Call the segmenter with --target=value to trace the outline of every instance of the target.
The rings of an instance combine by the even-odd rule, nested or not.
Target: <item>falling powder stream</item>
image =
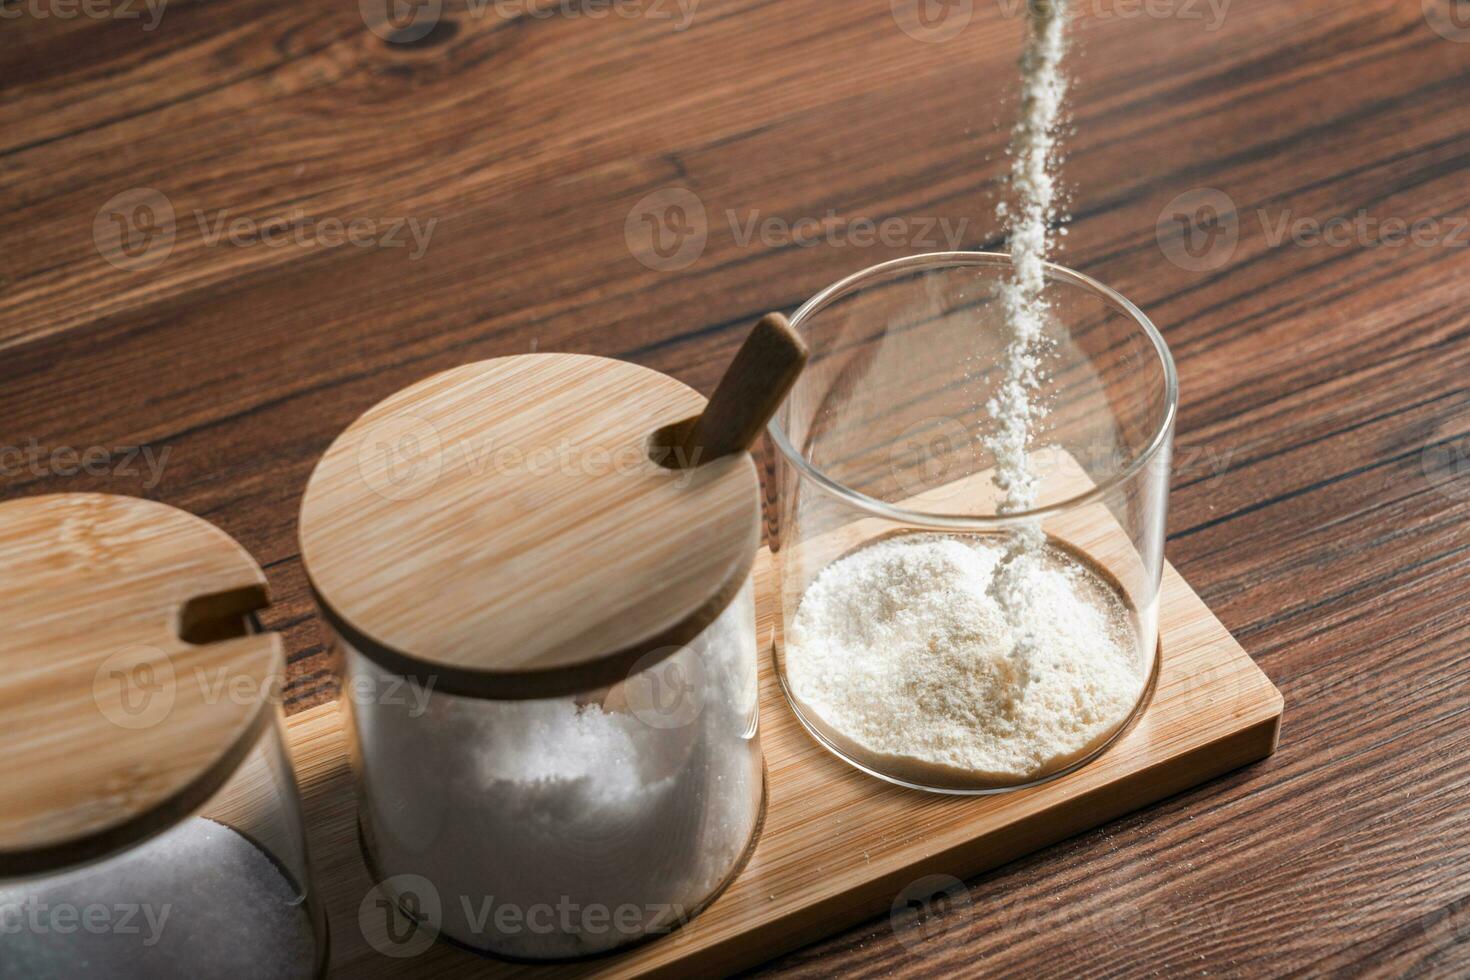
[[[998,212],[1008,227],[1012,262],[1012,276],[1001,287],[1000,298],[1010,337],[1005,353],[1005,376],[986,408],[999,427],[986,443],[995,460],[994,482],[1003,495],[998,512],[1010,515],[1032,510],[1038,501],[1039,483],[1027,451],[1034,411],[1031,396],[1037,385],[1038,349],[1045,323],[1045,263],[1051,247],[1051,225],[1055,217],[1058,192],[1056,176],[1058,134],[1068,83],[1061,64],[1066,50],[1067,0],[1029,0],[1027,43],[1021,60],[1022,90],[1019,117],[1012,134],[1012,202],[1002,204]],[[1045,540],[1038,523],[1027,521],[1021,526],[1004,560],[999,564],[989,591],[1004,611],[1017,639],[1010,659],[1022,685],[1026,682],[1033,657],[1032,627],[1045,612],[1035,608],[1016,571],[1015,558],[1039,550]]]
[[[1020,118],[1012,134],[1011,202],[999,212],[1010,236],[1012,271],[997,292],[1006,338],[999,383],[985,406],[995,425],[984,444],[992,457],[1001,515],[1022,515],[1010,540],[918,532],[882,538],[831,563],[808,585],[786,633],[785,668],[790,696],[809,726],[864,768],[913,785],[962,790],[1020,785],[1084,760],[1123,727],[1144,691],[1148,670],[1136,653],[1129,604],[1088,561],[1048,540],[1033,512],[1041,499],[1033,427],[1044,417],[1037,399],[1048,319],[1046,268],[1058,203],[1058,138],[1067,83],[1062,71],[1068,11],[1066,0],[1029,0]]]

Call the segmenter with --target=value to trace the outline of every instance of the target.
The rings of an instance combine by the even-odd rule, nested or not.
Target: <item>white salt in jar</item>
[[[0,978],[72,977],[137,978],[265,977],[310,979],[326,970],[326,922],[311,884],[298,792],[283,738],[279,699],[284,673],[281,639],[254,628],[253,612],[267,605],[265,577],[249,555],[216,527],[173,508],[139,499],[89,494],[32,497],[0,505],[0,622],[0,720],[9,750],[0,792]]]
[[[362,415],[329,449],[310,480],[300,517],[303,558],[321,609],[340,645],[365,852],[375,878],[413,917],[456,945],[513,959],[567,959],[605,952],[676,929],[710,903],[738,871],[757,831],[765,795],[758,732],[754,601],[750,575],[759,542],[760,508],[756,467],[746,451],[695,461],[663,448],[659,435],[701,414],[706,401],[693,390],[655,371],[603,358],[551,354],[503,358],[446,371],[394,395]]]

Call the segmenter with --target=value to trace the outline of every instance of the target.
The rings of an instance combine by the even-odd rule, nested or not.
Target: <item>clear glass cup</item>
[[[1025,526],[1039,526],[1058,553],[1090,569],[1122,602],[1140,668],[1146,675],[1132,713],[1066,765],[1016,781],[888,764],[889,755],[874,756],[809,710],[792,687],[783,645],[777,645],[777,669],[798,718],[823,745],[862,770],[901,785],[947,793],[991,793],[1055,778],[1088,763],[1118,737],[1148,698],[1158,663],[1158,612],[1171,452],[1177,405],[1177,378],[1165,341],[1141,311],[1113,290],[1069,269],[1048,265],[1045,299],[1049,310],[1032,404],[1037,407],[1028,449],[1040,490],[1036,507],[1024,513],[1000,514],[1000,493],[988,475],[996,463],[987,443],[998,427],[986,405],[1005,376],[1004,352],[1010,336],[997,291],[1011,273],[1010,256],[992,253],[942,253],[911,257],[878,265],[829,287],[800,308],[792,323],[812,350],[809,366],[769,429],[779,452],[776,485],[778,527],[773,546],[778,566],[784,629],[788,634],[809,586],[831,563],[881,539],[900,534],[980,535],[1007,546]]]

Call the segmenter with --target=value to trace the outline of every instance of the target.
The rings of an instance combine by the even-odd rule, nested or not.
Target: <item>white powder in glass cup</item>
[[[1144,691],[1149,669],[1136,645],[1131,613],[1109,581],[1068,552],[1050,544],[1012,559],[1013,580],[1027,595],[1029,642],[1018,656],[1017,632],[989,589],[1006,548],[986,538],[913,533],[881,540],[829,564],[804,593],[785,642],[786,680],[795,701],[811,723],[845,753],[879,771],[922,785],[974,784],[1017,785],[1053,773],[1085,758],[1115,734],[1130,716]]]

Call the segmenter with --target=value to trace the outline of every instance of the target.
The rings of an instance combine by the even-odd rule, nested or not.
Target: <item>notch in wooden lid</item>
[[[141,499],[93,494],[64,494],[20,499],[0,505],[0,724],[8,752],[0,783],[0,878],[43,873],[106,856],[158,833],[199,809],[227,782],[270,720],[284,672],[280,637],[272,634],[246,634],[245,617],[268,603],[265,575],[246,551],[213,525],[169,506]]]
[[[388,398],[361,416],[332,444],[314,472],[304,497],[300,526],[303,561],[325,616],[348,644],[389,669],[447,693],[483,698],[522,699],[560,696],[607,687],[694,639],[721,614],[748,578],[760,540],[759,479],[748,449],[802,367],[806,352],[781,316],[759,324],[710,402],[677,380],[634,364],[584,355],[540,354],[495,359],[445,371]]]

